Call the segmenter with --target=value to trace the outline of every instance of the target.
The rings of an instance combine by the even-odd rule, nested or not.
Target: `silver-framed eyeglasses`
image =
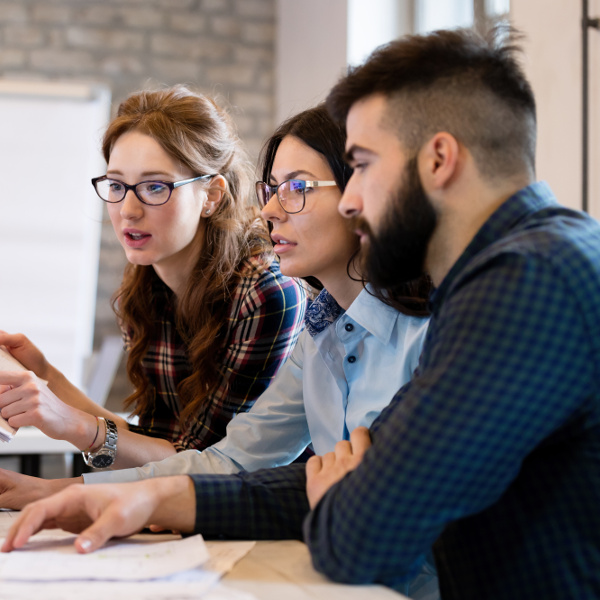
[[[299,213],[304,209],[306,197],[306,191],[310,192],[313,188],[337,186],[336,181],[312,181],[296,179],[291,179],[285,181],[278,185],[270,185],[262,181],[256,182],[256,192],[260,206],[264,208],[274,194],[276,195],[281,207],[286,213],[291,214]]]
[[[130,185],[118,180],[104,176],[97,177],[91,180],[97,194],[102,200],[108,203],[117,203],[122,201],[129,190],[133,191],[137,198],[143,203],[147,205],[156,206],[164,204],[169,200],[174,189],[199,180],[207,180],[216,176],[216,174],[209,174],[175,182],[168,182],[152,180],[140,182],[134,185]]]

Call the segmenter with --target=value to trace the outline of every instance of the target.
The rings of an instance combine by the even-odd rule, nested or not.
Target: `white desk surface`
[[[306,545],[297,541],[260,541],[245,557],[238,562],[230,572],[220,582],[221,588],[237,590],[251,594],[258,600],[406,600],[406,597],[382,586],[351,586],[332,583],[315,571],[311,564],[310,557]],[[0,538],[4,537],[16,513],[0,511]],[[221,542],[207,542],[209,549],[211,545]]]

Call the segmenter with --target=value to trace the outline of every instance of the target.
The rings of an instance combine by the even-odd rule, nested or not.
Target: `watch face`
[[[113,457],[107,454],[101,454],[92,458],[91,462],[94,468],[104,468],[108,467],[112,465],[114,461]]]

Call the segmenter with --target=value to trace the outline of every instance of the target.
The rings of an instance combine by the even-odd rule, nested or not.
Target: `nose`
[[[143,213],[143,205],[132,190],[128,190],[123,200],[121,201],[120,212],[122,218],[131,220],[139,218]]]
[[[343,193],[340,201],[338,205],[338,210],[344,218],[351,218],[360,215],[363,209],[362,202],[362,198],[358,191],[356,183],[353,182],[353,176],[351,176]]]
[[[282,209],[277,197],[274,193],[261,211],[261,214],[264,219],[271,222],[278,221],[284,221],[287,217],[287,213]]]

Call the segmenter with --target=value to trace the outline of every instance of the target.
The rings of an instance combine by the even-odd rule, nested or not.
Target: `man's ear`
[[[431,194],[448,186],[457,174],[459,168],[460,146],[455,137],[449,133],[445,132],[438,132],[427,141],[421,148],[418,155],[419,169],[424,188]]]
[[[203,214],[209,215],[215,211],[222,199],[227,188],[227,183],[225,179],[222,175],[217,175],[211,179],[210,184],[207,190],[207,198],[204,205]]]

